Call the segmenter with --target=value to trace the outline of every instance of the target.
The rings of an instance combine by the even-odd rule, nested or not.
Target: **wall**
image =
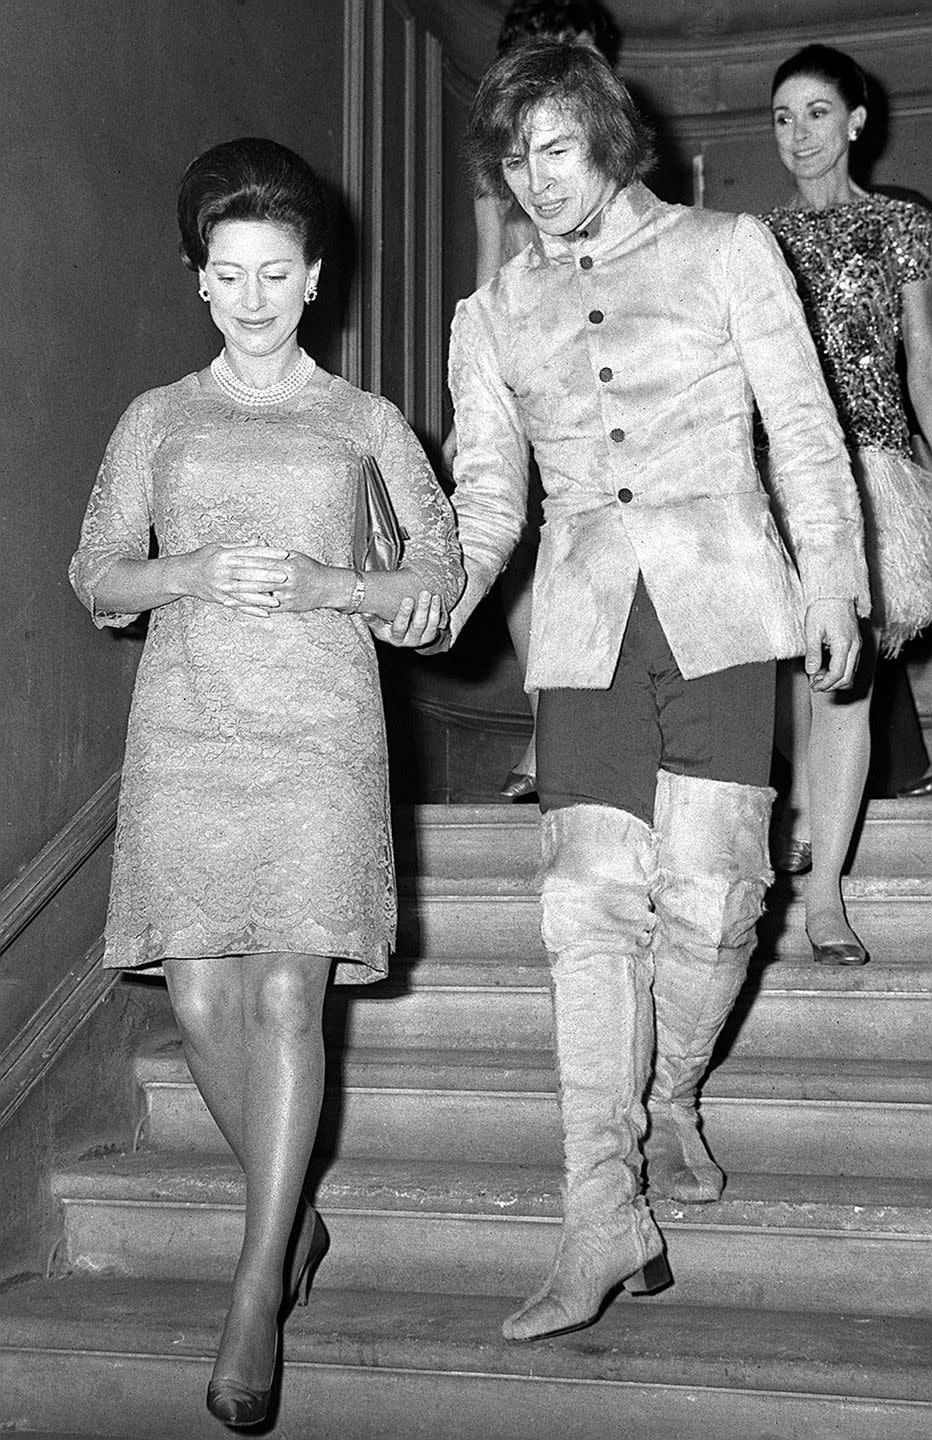
[[[5,325],[0,355],[0,587],[0,727],[5,747],[0,776],[0,1100],[13,1107],[41,1061],[49,1026],[62,1044],[83,1013],[73,999],[94,969],[94,944],[102,929],[109,865],[106,834],[112,824],[114,792],[106,782],[121,763],[125,721],[141,638],[96,631],[70,590],[65,573],[97,466],[111,428],[133,395],[202,366],[219,348],[215,332],[178,255],[174,212],[176,181],[191,156],[212,143],[241,134],[268,134],[301,151],[333,187],[341,186],[343,146],[343,0],[85,0],[71,7],[54,0],[4,0],[0,10],[0,252],[3,256]],[[340,368],[340,315],[350,254],[343,228],[330,252],[308,342],[325,365]]]
[[[178,256],[173,216],[176,178],[194,153],[215,141],[244,133],[269,133],[298,148],[332,180],[340,182],[342,133],[342,0],[315,0],[313,15],[302,0],[87,0],[70,7],[53,0],[5,0],[0,10],[0,122],[2,126],[0,240],[4,262],[4,342],[0,350],[3,602],[0,606],[0,652],[5,680],[0,696],[6,763],[0,776],[0,885],[37,851],[119,763],[129,690],[139,643],[96,635],[64,578],[97,464],[112,426],[133,394],[204,364],[216,348],[212,329]]]

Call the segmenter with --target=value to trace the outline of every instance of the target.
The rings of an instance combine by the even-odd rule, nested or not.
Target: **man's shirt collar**
[[[577,263],[583,252],[596,257],[609,251],[628,235],[640,227],[648,210],[656,203],[654,195],[639,180],[621,189],[582,227],[565,235],[553,236],[535,230],[533,243],[540,256],[549,261]]]

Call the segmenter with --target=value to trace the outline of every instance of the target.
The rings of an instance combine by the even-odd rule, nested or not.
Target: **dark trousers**
[[[653,824],[657,770],[765,788],[769,783],[773,735],[776,661],[749,663],[685,681],[675,661],[643,581],[639,579],[615,674],[608,690],[558,689],[540,691],[537,724],[537,780],[542,811],[587,802],[619,808]]]

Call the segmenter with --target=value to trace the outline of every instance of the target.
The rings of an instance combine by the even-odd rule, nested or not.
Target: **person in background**
[[[870,756],[870,707],[874,669],[880,651],[895,657],[902,645],[932,620],[932,474],[914,463],[897,361],[902,344],[908,391],[923,442],[932,441],[932,213],[917,203],[866,192],[850,178],[850,154],[868,122],[866,77],[851,57],[825,45],[809,45],[783,63],[774,75],[771,104],[776,151],[795,184],[788,203],[765,216],[793,273],[844,433],[861,497],[872,595],[872,617],[854,690],[844,694],[812,690],[798,664],[783,668],[778,706],[777,745],[792,763],[788,802],[775,836],[774,864],[791,872],[811,868],[806,893],[807,932],[815,960],[836,964],[863,964],[869,956],[845,915],[840,877],[862,801]]]
[[[504,567],[525,523],[529,447],[541,468],[545,519],[534,585],[527,687],[538,692],[538,786],[542,810],[542,933],[549,957],[565,1172],[563,1224],[554,1265],[538,1293],[504,1323],[505,1337],[521,1341],[590,1323],[614,1286],[651,1290],[669,1281],[662,1238],[640,1187],[645,1087],[653,1067],[646,1148],[649,1194],[693,1203],[718,1198],[724,1182],[698,1131],[697,1088],[745,976],[766,888],[776,658],[804,653],[813,686],[826,692],[851,684],[860,646],[857,618],[870,605],[858,498],[843,440],[793,282],[771,234],[757,219],[661,203],[641,181],[651,162],[651,142],[628,92],[603,59],[588,47],[538,42],[507,51],[483,77],[470,113],[468,141],[481,188],[515,196],[535,226],[535,240],[457,308],[451,338],[449,375],[458,435],[454,495],[468,584],[450,619],[454,638]],[[794,564],[776,529],[753,457],[752,394],[767,425]]]
[[[463,578],[451,510],[416,439],[394,406],[325,372],[297,345],[296,327],[318,288],[327,225],[322,189],[306,161],[271,140],[245,138],[216,146],[192,161],[181,182],[178,206],[182,251],[224,344],[211,366],[134,399],[115,429],[94,487],[70,573],[74,588],[98,625],[125,626],[145,610],[152,614],[133,696],[121,787],[104,965],[136,970],[163,969],[190,1071],[208,1108],[245,1172],[245,1233],[206,1404],[232,1429],[258,1425],[268,1412],[284,1317],[306,1290],[327,1238],[304,1189],[323,1093],[322,1005],[331,969],[337,983],[365,983],[385,976],[396,913],[383,716],[370,624],[384,638],[410,646],[435,639]],[[359,574],[351,562],[361,460],[375,455],[408,538],[402,568],[391,574]],[[150,559],[150,528],[159,554]]]
[[[589,45],[614,66],[619,48],[619,31],[611,15],[598,0],[514,0],[505,14],[496,49],[499,56],[528,41],[543,40]],[[541,493],[539,477],[532,457],[527,518],[522,536],[499,583],[509,635],[518,661],[522,682],[526,676],[531,617],[531,596],[541,520]],[[474,192],[476,243],[476,289],[492,280],[498,269],[532,241],[535,228],[526,213],[510,193],[506,196],[480,186]],[[524,753],[505,779],[500,792],[505,799],[518,801],[536,796],[536,749],[533,731]],[[451,475],[457,435],[453,425],[444,444],[444,465]],[[536,718],[536,693],[529,695],[532,717]]]

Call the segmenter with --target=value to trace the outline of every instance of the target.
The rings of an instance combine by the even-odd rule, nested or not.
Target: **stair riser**
[[[860,1057],[927,1060],[932,1019],[932,995],[863,994],[828,991],[788,992],[769,990],[758,993],[746,1010],[748,999],[740,998],[731,1029],[740,1024],[733,1048],[736,1054],[808,1059]],[[550,997],[546,989],[465,989],[436,987],[380,1000],[365,995],[355,999],[334,995],[327,1027],[330,1038],[343,1037],[344,1047],[467,1049],[542,1049],[551,1047],[552,1026]]]
[[[817,1235],[776,1229],[730,1229],[724,1233],[670,1221],[663,1228],[676,1285],[648,1302],[747,1307],[926,1316],[932,1281],[932,1256],[924,1239],[869,1238],[838,1232]],[[403,1213],[330,1211],[322,1205],[332,1244],[316,1283],[341,1288],[520,1296],[536,1289],[551,1263],[558,1235],[556,1222]],[[232,1207],[96,1204],[73,1202],[66,1206],[66,1258],[73,1269],[165,1278],[208,1279],[231,1275],[242,1236],[242,1211]]]
[[[745,1173],[842,1174],[932,1178],[932,1107],[717,1099],[710,1097],[703,1102],[704,1131],[712,1151],[726,1170]],[[562,1151],[556,1096],[423,1091],[349,1090],[341,1096],[327,1096],[316,1151],[356,1158],[387,1156],[436,1161],[475,1160],[529,1164],[559,1163]],[[219,1154],[229,1152],[194,1087],[148,1090],[147,1144],[160,1150],[198,1149]]]
[[[499,880],[506,877],[517,883],[533,883],[540,865],[539,822],[530,816],[525,822],[483,823],[477,826],[448,824],[423,828],[415,844],[400,842],[396,857],[400,874],[450,878],[457,880]],[[932,825],[926,822],[897,820],[883,821],[875,819],[864,825],[850,871],[853,875],[877,877],[926,876],[932,873]]]
[[[425,898],[403,902],[399,919],[398,953],[434,957],[455,957],[467,952],[482,957],[530,955],[541,952],[539,903],[534,896],[518,894],[497,897]],[[848,918],[876,960],[890,963],[917,960],[927,961],[932,955],[932,901],[912,898],[850,898],[847,904]],[[805,910],[798,900],[789,907],[774,951],[765,920],[762,929],[762,950],[784,957],[805,956],[810,953],[804,932]]]
[[[276,1427],[261,1432],[271,1440],[310,1436],[317,1440],[535,1440],[557,1434],[564,1440],[593,1440],[593,1436],[635,1435],[642,1440],[818,1440],[926,1440],[932,1425],[932,1407],[918,1404],[686,1386],[555,1380],[518,1373],[504,1377],[410,1370],[394,1371],[350,1365],[286,1365],[281,1406]],[[15,1425],[17,1431],[68,1429],[69,1434],[141,1440],[216,1440],[223,1432],[203,1407],[212,1358],[115,1357],[94,1353],[67,1354],[37,1352],[4,1354],[0,1425]],[[523,1350],[517,1352],[516,1371],[527,1369]]]

